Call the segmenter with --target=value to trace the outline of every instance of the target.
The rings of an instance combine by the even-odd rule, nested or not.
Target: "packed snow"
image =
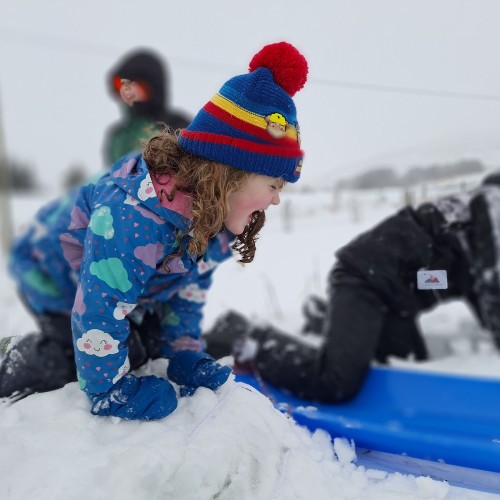
[[[87,399],[74,382],[54,392],[34,395],[15,403],[0,402],[0,498],[12,500],[31,498],[71,500],[85,499],[200,499],[367,499],[376,500],[433,499],[480,500],[500,497],[494,493],[462,488],[426,477],[392,472],[357,464],[358,458],[352,443],[338,437],[333,439],[323,431],[311,432],[297,425],[286,415],[276,410],[268,399],[253,389],[232,379],[216,392],[200,388],[193,397],[182,398],[174,414],[158,422],[131,422],[91,416]],[[334,251],[352,237],[398,209],[404,197],[400,191],[368,193],[302,192],[290,186],[283,193],[281,206],[269,209],[267,225],[262,232],[255,261],[243,267],[235,261],[224,264],[217,272],[206,308],[205,326],[209,327],[220,313],[232,307],[257,321],[268,321],[295,335],[299,334],[301,323],[301,303],[309,293],[325,296],[327,272],[334,261]],[[422,318],[421,323],[434,357],[428,362],[393,360],[394,365],[418,369],[500,377],[500,361],[486,332],[480,330],[464,303],[454,302],[440,307]],[[34,323],[17,299],[13,282],[5,273],[6,259],[4,254],[1,259],[0,310],[7,326],[0,336],[26,333],[34,329]],[[52,194],[16,197],[12,203],[16,232]],[[163,377],[167,361],[157,360],[140,369],[140,374],[152,373]]]

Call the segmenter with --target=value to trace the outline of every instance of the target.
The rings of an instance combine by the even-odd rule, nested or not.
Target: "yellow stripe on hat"
[[[265,118],[260,115],[255,114],[248,111],[235,104],[231,101],[219,94],[216,94],[211,100],[212,103],[227,112],[241,120],[258,127],[266,130],[267,124]]]

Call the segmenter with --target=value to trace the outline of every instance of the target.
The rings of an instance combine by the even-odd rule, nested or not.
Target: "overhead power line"
[[[47,34],[36,33],[7,28],[0,25],[0,43],[13,44],[13,45],[33,47],[37,49],[48,50],[52,50],[92,56],[105,57],[111,56],[115,58],[124,54],[130,47],[125,48],[116,45],[104,44],[88,41],[83,41]],[[176,62],[177,66],[204,72],[221,72],[233,74],[239,70],[236,66],[211,61],[194,59],[183,57],[178,57],[168,54],[168,61]]]
[[[420,88],[406,87],[355,82],[316,78],[312,77],[309,81],[318,85],[333,87],[382,92],[438,97],[473,100],[492,101],[500,101],[500,95],[461,92],[445,90],[436,90]]]
[[[48,50],[67,51],[95,56],[111,56],[116,57],[128,49],[117,46],[73,39],[46,34],[28,32],[3,26],[0,26],[0,43],[4,43],[29,46]],[[500,102],[500,95],[454,91],[441,89],[437,90],[431,89],[339,80],[309,76],[309,84],[335,88],[343,88],[352,90],[367,91],[428,97]],[[168,60],[174,62],[177,66],[206,73],[211,72],[230,74],[237,72],[238,67],[218,62],[168,55]]]

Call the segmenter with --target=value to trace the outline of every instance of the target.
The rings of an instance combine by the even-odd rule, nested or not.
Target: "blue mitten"
[[[175,389],[169,381],[154,376],[136,377],[130,374],[125,374],[107,393],[87,394],[92,404],[91,412],[95,415],[106,416],[115,416],[129,420],[154,420],[163,418],[173,412],[177,406],[177,399]]]
[[[177,352],[170,361],[167,371],[167,376],[176,383],[181,386],[180,392],[181,396],[192,395],[198,387],[204,387],[215,390],[226,382],[231,372],[231,368],[227,366],[223,366],[216,362],[213,357],[205,353],[186,350]]]

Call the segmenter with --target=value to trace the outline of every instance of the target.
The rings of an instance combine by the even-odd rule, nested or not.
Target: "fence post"
[[[332,211],[336,211],[340,209],[341,207],[341,197],[342,191],[338,186],[334,186],[333,188],[332,199]]]
[[[423,202],[427,200],[428,193],[427,188],[427,183],[425,182],[424,181],[421,185],[421,202]]]
[[[360,209],[358,201],[358,199],[353,195],[351,199],[350,205],[351,213],[351,222],[356,223],[360,221]]]
[[[283,228],[284,232],[288,233],[292,232],[292,203],[290,199],[286,199],[283,205],[282,213],[283,215]]]
[[[414,203],[412,192],[409,187],[403,190],[403,206],[413,206],[413,201]]]
[[[7,156],[5,150],[5,146],[2,123],[2,117],[1,94],[0,96],[0,227],[1,249],[7,254],[12,238],[12,223],[10,205],[10,183],[8,166],[7,161]]]

